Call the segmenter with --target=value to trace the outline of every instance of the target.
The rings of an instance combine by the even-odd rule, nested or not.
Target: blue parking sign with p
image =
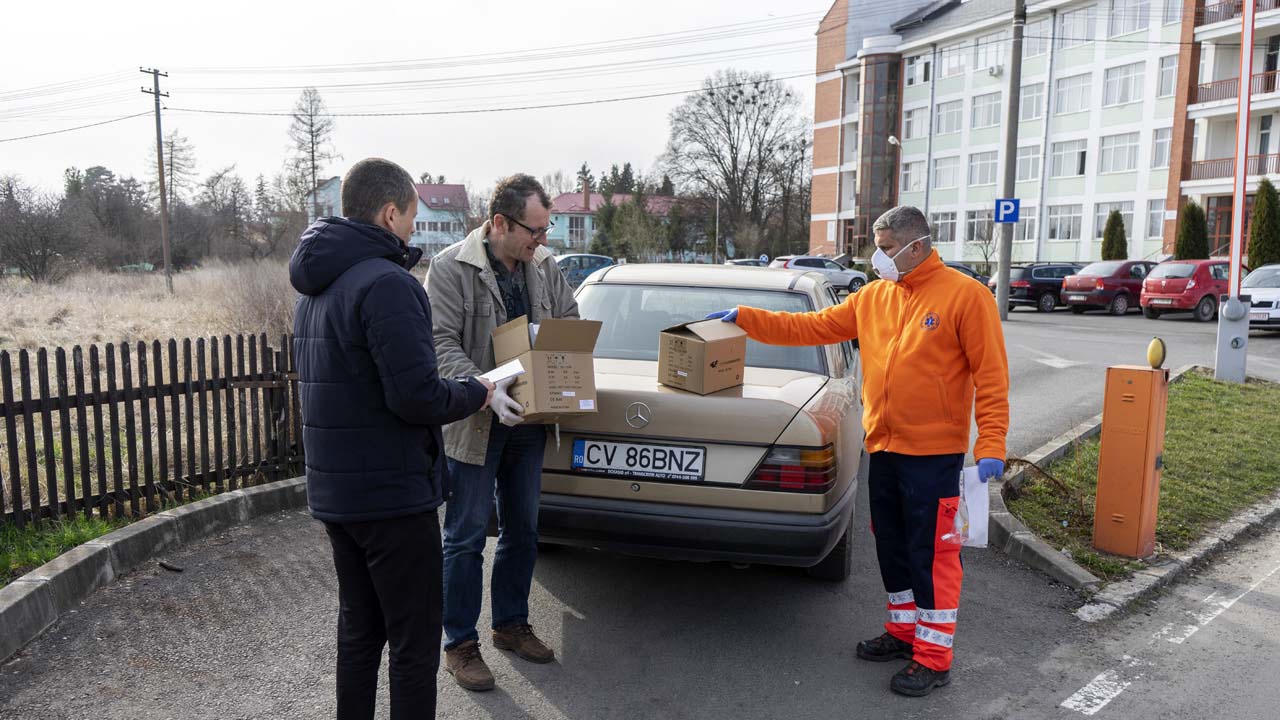
[[[994,221],[997,223],[1015,223],[1019,221],[1020,199],[1016,198],[995,199],[995,204]]]

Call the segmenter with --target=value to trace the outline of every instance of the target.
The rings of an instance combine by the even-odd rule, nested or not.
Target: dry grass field
[[[70,347],[80,345],[176,339],[214,335],[267,333],[272,338],[290,330],[295,294],[289,284],[286,265],[281,262],[265,263],[232,265],[216,263],[174,276],[174,295],[167,294],[162,274],[114,274],[91,272],[75,275],[58,284],[38,285],[11,277],[0,280],[0,350]]]

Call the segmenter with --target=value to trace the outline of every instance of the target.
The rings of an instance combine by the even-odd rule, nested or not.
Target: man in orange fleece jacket
[[[888,599],[889,621],[882,636],[857,644],[857,656],[879,663],[901,657],[912,661],[891,679],[892,691],[918,697],[948,683],[962,575],[958,543],[943,537],[953,530],[958,504],[959,479],[968,445],[971,415],[975,407],[979,434],[974,450],[983,482],[1003,474],[1008,417],[1008,368],[1002,328],[988,289],[945,265],[932,247],[929,225],[919,209],[901,205],[885,213],[873,225],[877,250],[871,261],[881,278],[849,296],[843,304],[814,313],[769,312],[744,306],[711,315],[739,325],[753,340],[774,345],[826,345],[858,338],[863,366],[863,421],[870,460],[869,496],[878,560]]]

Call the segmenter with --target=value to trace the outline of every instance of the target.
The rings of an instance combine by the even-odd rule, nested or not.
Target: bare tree
[[[968,240],[968,244],[975,248],[983,259],[984,272],[989,273],[998,250],[999,241],[994,229],[994,225],[991,218],[980,218],[972,224],[973,234]]]
[[[580,185],[575,185],[575,180],[561,170],[557,170],[553,173],[544,174],[540,181],[548,195],[553,198],[565,193],[580,190]]]
[[[196,176],[196,164],[193,144],[173,128],[165,136],[163,142],[165,157],[165,173],[167,200],[169,206],[173,207],[182,194],[191,188]],[[155,148],[151,145],[150,156],[150,168],[156,168]],[[150,183],[153,194],[158,187],[158,179],[153,171]]]
[[[438,175],[434,175],[429,172],[425,172],[420,175],[419,180],[420,184],[445,184],[447,181],[446,176],[442,174]]]
[[[467,182],[465,186],[469,206],[465,225],[465,229],[469,233],[482,225],[488,220],[488,207],[492,194],[492,187],[481,191],[475,191],[471,183]]]
[[[776,201],[781,192],[776,170],[792,152],[791,141],[805,131],[797,97],[767,73],[751,73],[735,70],[722,70],[705,80],[701,91],[689,96],[671,113],[669,143],[662,160],[663,170],[687,191],[720,199],[723,226],[732,232],[756,236],[777,208]]]
[[[0,186],[0,255],[6,267],[15,267],[20,275],[34,282],[53,282],[65,276],[71,269],[71,255],[75,248],[75,239],[69,224],[63,216],[58,198],[51,195],[40,194],[20,185],[15,179],[7,178]]]
[[[312,86],[304,89],[293,111],[289,135],[294,145],[297,157],[308,180],[307,192],[311,194],[318,186],[318,179],[326,163],[339,157],[331,143],[334,121],[318,91]],[[321,213],[317,197],[314,210],[317,216]]]

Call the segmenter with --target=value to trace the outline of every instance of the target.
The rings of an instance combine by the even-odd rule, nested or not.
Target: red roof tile
[[[594,214],[606,201],[601,193],[589,193],[589,207],[584,207],[582,191],[563,193],[555,198],[552,203],[551,214]],[[653,214],[663,216],[667,215],[678,202],[678,198],[667,196],[648,196],[646,203],[648,211]],[[611,196],[612,204],[618,206],[632,201],[633,195],[619,193]]]
[[[419,197],[430,209],[445,210],[460,209],[465,211],[468,207],[468,201],[465,186],[460,184],[416,184],[415,186]]]

